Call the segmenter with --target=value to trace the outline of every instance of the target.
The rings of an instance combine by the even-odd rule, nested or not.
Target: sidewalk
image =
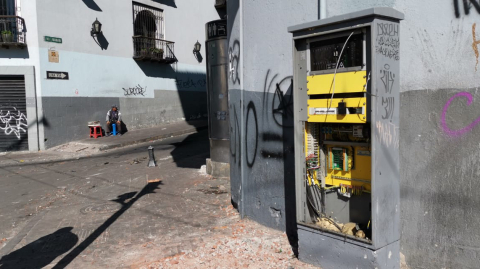
[[[76,141],[61,145],[39,152],[11,152],[0,154],[0,167],[11,165],[26,163],[32,164],[60,160],[76,159],[101,153],[109,150],[152,141],[193,133],[208,129],[208,121],[191,121],[187,122],[183,122],[168,124],[158,127],[149,128],[129,131],[122,136],[118,136],[100,137],[96,139],[92,138],[86,138],[82,140]]]
[[[100,151],[132,145],[140,143],[162,139],[169,137],[191,133],[208,128],[208,121],[192,121],[186,122],[182,122],[170,124],[159,127],[129,131],[122,136],[116,136],[102,137],[95,139],[91,138],[87,138],[83,140],[77,141],[77,143],[87,145],[96,146]]]

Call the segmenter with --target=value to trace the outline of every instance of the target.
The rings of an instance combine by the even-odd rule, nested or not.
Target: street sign
[[[69,77],[68,72],[51,71],[47,71],[47,79],[67,80],[69,80]]]
[[[59,63],[59,54],[58,52],[53,50],[49,50],[48,52],[49,58],[49,62],[58,63]]]
[[[58,43],[62,43],[62,38],[55,37],[45,36],[44,36],[44,40],[47,42]]]
[[[210,39],[220,37],[226,37],[227,35],[227,20],[215,20],[217,21],[212,21],[207,23],[206,25],[206,29],[207,39]]]

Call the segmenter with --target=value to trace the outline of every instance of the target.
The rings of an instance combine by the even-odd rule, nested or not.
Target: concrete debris
[[[144,158],[135,158],[132,162],[131,160],[130,165],[137,164],[138,164],[147,159],[147,157],[142,157]]]
[[[206,166],[207,165],[202,165],[200,169],[199,170],[199,174],[201,175],[205,175],[205,176],[207,175]]]
[[[278,268],[299,268],[312,269],[317,267],[302,262],[296,259],[289,243],[287,235],[282,232],[261,226],[252,221],[246,220],[240,220],[238,214],[230,205],[225,211],[235,215],[236,222],[224,227],[218,227],[219,233],[203,240],[199,247],[191,251],[182,251],[172,256],[161,259],[154,262],[142,264],[133,268],[145,269],[156,268]]]
[[[334,220],[330,220],[326,218],[317,218],[317,220],[316,225],[323,229],[332,231],[336,232],[340,232],[344,234],[354,236],[358,238],[365,239],[366,235],[364,231],[359,229],[356,223],[348,223],[344,224],[336,222],[335,223],[341,228],[341,232],[332,222]]]
[[[325,218],[318,218],[316,224],[322,228],[323,229],[332,231],[337,232],[339,232],[339,230],[329,219]],[[338,223],[337,223],[341,228],[343,225],[344,224]]]
[[[343,225],[342,229],[342,233],[349,235],[350,235],[354,236],[356,228],[356,224],[354,223],[345,223],[347,224]]]
[[[364,239],[365,237],[366,239],[366,235],[365,234],[362,230],[358,230],[355,235],[356,237]]]

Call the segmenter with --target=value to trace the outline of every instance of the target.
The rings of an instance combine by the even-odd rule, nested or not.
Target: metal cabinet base
[[[324,232],[302,225],[298,225],[299,251],[299,259],[303,261],[320,267],[324,269],[357,268],[370,269],[368,268],[385,269],[400,269],[400,242],[396,241],[384,247],[377,250],[373,250],[366,244],[347,239],[339,235],[332,234],[328,232]]]

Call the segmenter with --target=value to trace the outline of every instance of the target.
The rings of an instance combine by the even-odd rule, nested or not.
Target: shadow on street
[[[78,243],[78,236],[71,232],[73,228],[71,227],[66,227],[61,229],[60,229],[53,233],[40,238],[29,244],[1,258],[0,263],[0,268],[5,269],[31,269],[42,268],[48,265],[59,256],[67,252]]]
[[[148,183],[139,193],[134,192],[126,193],[118,196],[114,201],[122,205],[122,207],[114,214],[109,218],[82,242],[69,253],[58,262],[53,268],[65,268],[69,264],[89,246],[104,232],[122,215],[137,201],[146,194],[155,193],[155,189],[156,190],[160,188],[158,186],[162,184],[162,181]]]

